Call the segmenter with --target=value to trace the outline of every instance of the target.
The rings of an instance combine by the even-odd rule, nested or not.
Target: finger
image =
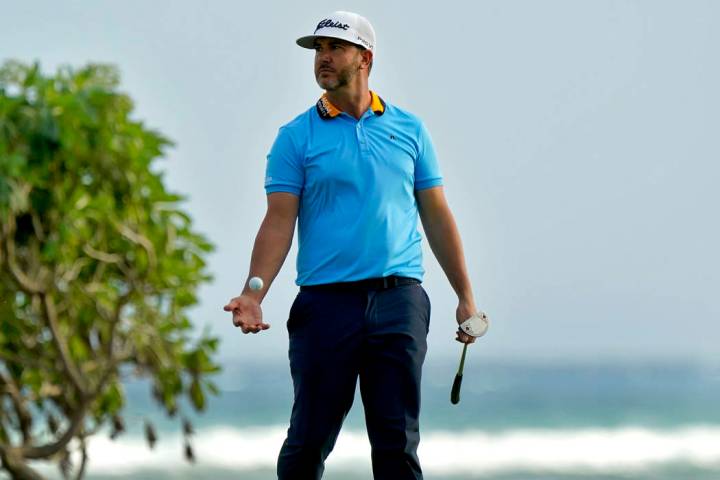
[[[232,311],[236,309],[237,308],[237,304],[236,299],[231,299],[223,308],[223,310],[228,311]]]
[[[255,333],[257,333],[268,329],[269,327],[269,325],[264,323],[261,323],[254,326]]]
[[[457,336],[456,340],[462,343],[469,344],[474,343],[475,339],[475,337],[473,337],[459,330],[456,332]]]

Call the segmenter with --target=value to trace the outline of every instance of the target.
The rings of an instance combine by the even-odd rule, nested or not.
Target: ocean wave
[[[675,463],[706,469],[720,469],[720,426],[699,425],[667,430],[636,427],[553,430],[508,430],[503,432],[467,431],[431,431],[423,433],[419,453],[423,469],[431,474],[475,474],[525,471],[567,473],[612,473],[645,470]],[[198,466],[239,471],[274,468],[278,452],[285,436],[285,426],[243,428],[213,428],[198,431],[193,442]],[[179,435],[165,435],[152,451],[141,437],[127,436],[114,441],[101,434],[89,440],[90,472],[98,474],[129,474],[137,471],[189,469],[194,468],[182,460],[182,442]],[[340,470],[366,468],[369,464],[370,448],[365,431],[343,430],[327,463],[328,469]]]

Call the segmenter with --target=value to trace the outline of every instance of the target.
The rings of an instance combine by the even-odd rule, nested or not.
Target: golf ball
[[[249,281],[249,288],[254,291],[262,290],[263,286],[263,280],[259,277],[251,277]]]

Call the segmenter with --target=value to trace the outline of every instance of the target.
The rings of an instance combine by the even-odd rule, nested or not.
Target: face
[[[314,69],[317,82],[321,88],[331,91],[347,86],[362,70],[363,65],[367,65],[364,50],[351,43],[338,39],[321,37],[315,40],[315,58]]]

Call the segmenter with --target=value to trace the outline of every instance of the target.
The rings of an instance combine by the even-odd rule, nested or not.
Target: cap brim
[[[301,46],[301,47],[309,49],[315,49],[314,42],[315,39],[321,37],[317,35],[310,35],[308,36],[301,37],[296,40],[297,45]]]
[[[310,35],[301,37],[296,40],[296,44],[304,48],[311,49],[315,49],[315,45],[314,41],[318,38],[336,38],[347,42],[362,48],[365,49],[366,47],[350,38],[346,38],[342,36],[338,35],[326,35]]]

